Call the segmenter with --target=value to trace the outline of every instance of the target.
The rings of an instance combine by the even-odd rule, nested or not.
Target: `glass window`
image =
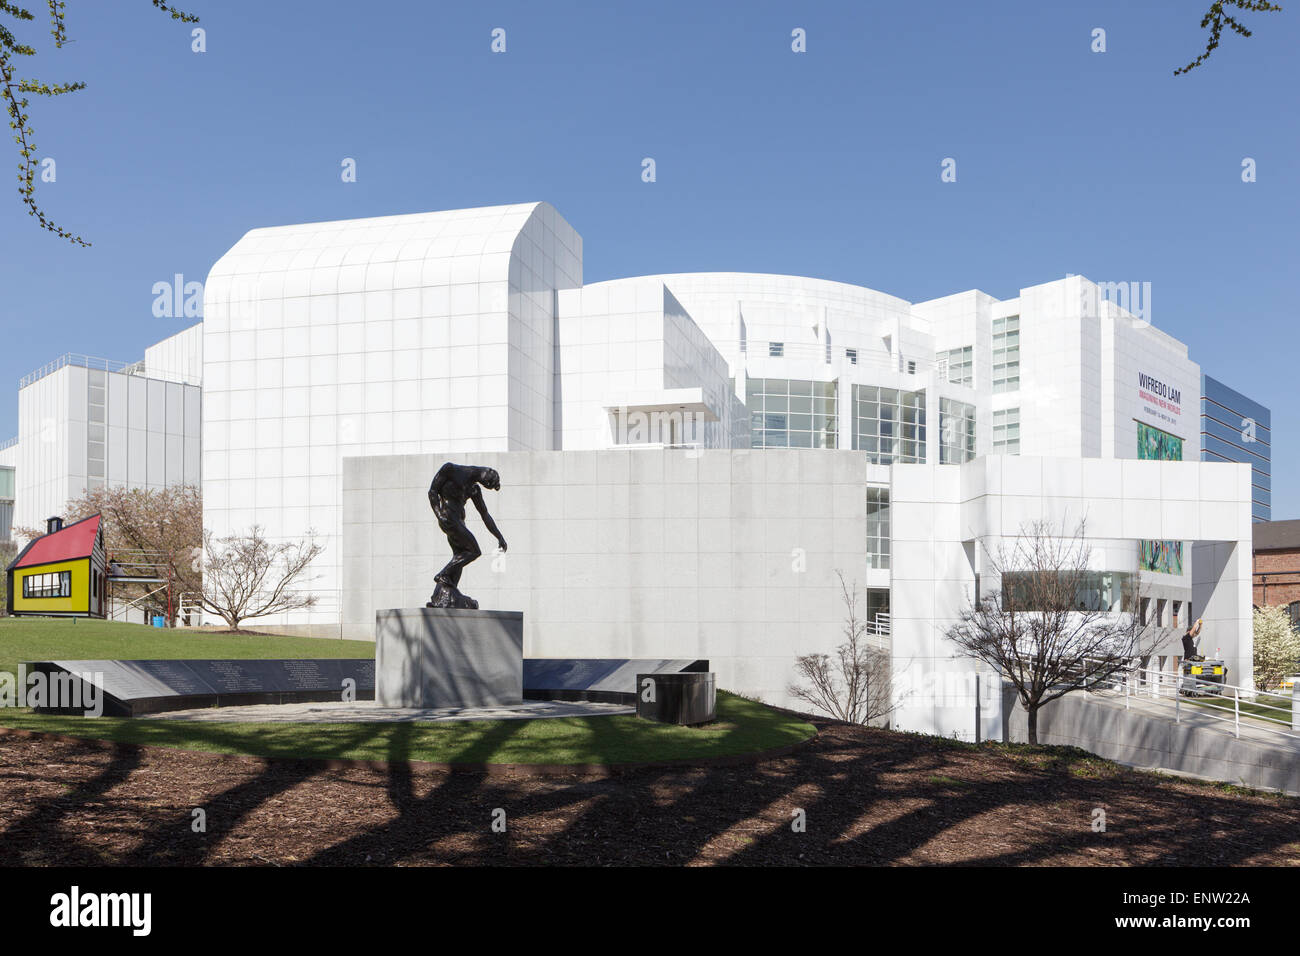
[[[1012,608],[1030,611],[1048,611],[1056,609],[1050,605],[1059,600],[1061,583],[1072,584],[1076,595],[1075,609],[1102,612],[1129,611],[1135,591],[1132,573],[1125,572],[1065,570],[1054,579],[1049,571],[1036,572],[1030,571],[1004,572],[1001,576],[1002,582],[1001,603],[1004,610]],[[1140,620],[1145,624],[1149,611],[1149,598],[1140,598]]]
[[[1019,390],[1019,315],[1004,318],[994,319],[992,326],[993,336],[992,344],[993,352],[993,393]]]
[[[31,599],[66,598],[71,596],[71,571],[62,571],[27,575],[23,579],[23,597]]]
[[[890,569],[890,494],[888,488],[868,487],[866,509],[867,543],[867,568]]]
[[[939,362],[946,362],[947,368],[948,382],[966,386],[973,386],[973,347],[967,346],[962,348],[952,349],[938,354]]]
[[[1020,408],[1015,408],[1000,410],[995,410],[993,414],[993,454],[1016,455],[1020,454]]]
[[[855,450],[866,451],[873,463],[879,464],[924,462],[926,457],[926,415],[924,391],[905,391],[866,385],[854,385],[854,421],[853,446]]]
[[[781,379],[748,379],[746,387],[746,406],[751,414],[751,447],[837,448],[837,383]]]
[[[972,460],[976,452],[975,421],[975,406],[945,398],[940,398],[940,463],[960,463]]]
[[[856,365],[858,356],[857,355],[857,349],[846,349],[846,357],[851,364]]]
[[[769,357],[783,357],[783,352],[784,346],[783,342],[769,342]]]

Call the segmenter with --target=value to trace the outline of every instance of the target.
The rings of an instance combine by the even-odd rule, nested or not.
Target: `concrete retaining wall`
[[[1185,722],[1179,723],[1135,709],[1124,710],[1124,704],[1077,692],[1047,705],[1038,712],[1039,743],[1075,746],[1127,765],[1147,769],[1160,769],[1246,786],[1300,794],[1300,749],[1281,737],[1276,743],[1246,735],[1237,740],[1230,731]],[[1027,741],[1027,715],[1018,702],[1004,711],[1009,717],[1004,725],[1005,739],[1017,742]]]

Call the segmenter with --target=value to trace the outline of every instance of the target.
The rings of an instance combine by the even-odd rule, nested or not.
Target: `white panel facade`
[[[378,608],[422,606],[433,589],[433,576],[451,555],[426,501],[429,481],[447,457],[498,469],[502,492],[485,492],[485,500],[510,547],[506,555],[493,555],[494,544],[472,513],[469,522],[485,553],[466,570],[461,587],[484,607],[524,611],[526,657],[708,657],[723,686],[787,705],[795,654],[831,651],[841,639],[844,611],[835,570],[862,587],[867,465],[861,456],[843,452],[647,449],[596,451],[419,455],[344,460],[344,555],[347,579],[344,636],[370,639]]]
[[[16,528],[43,529],[46,517],[61,514],[63,506],[71,495],[77,472],[84,483],[85,464],[84,438],[77,455],[71,439],[74,413],[84,423],[85,411],[84,370],[65,366],[29,384],[19,391],[19,432],[18,459],[16,463],[14,524]],[[74,378],[81,383],[80,411],[73,412],[71,398],[74,393]]]
[[[153,378],[193,385],[202,385],[203,353],[203,323],[198,323],[146,348],[143,373]]]
[[[979,686],[980,737],[1001,737],[1001,701],[997,676],[958,656],[944,634],[974,595],[976,571],[993,551],[1036,519],[1068,525],[1091,509],[1093,488],[1109,486],[1105,508],[1118,518],[1102,534],[1089,530],[1097,570],[1133,571],[1133,539],[1161,536],[1222,543],[1223,555],[1197,588],[1206,633],[1239,679],[1250,681],[1249,502],[1239,498],[1249,465],[1091,460],[1067,459],[993,456],[955,467],[895,464],[883,474],[849,451],[619,449],[604,451],[452,454],[451,458],[498,469],[503,490],[483,494],[511,549],[498,555],[474,514],[468,520],[486,554],[468,568],[461,586],[484,607],[524,612],[526,655],[538,657],[706,657],[727,688],[788,707],[797,703],[788,693],[799,654],[832,653],[843,640],[844,613],[835,571],[860,588],[875,584],[866,568],[866,483],[884,478],[892,493],[891,649],[899,704],[895,726],[974,739]],[[343,548],[346,573],[344,636],[370,639],[376,610],[423,605],[449,552],[427,503],[427,486],[444,455],[345,459]],[[1152,485],[1174,510],[1145,507]],[[981,590],[997,589],[986,573]]]
[[[300,539],[315,530],[325,548],[312,584],[322,600],[314,610],[261,624],[305,626],[310,631],[338,634],[340,612],[341,473],[343,457],[461,449],[470,452],[553,447],[554,423],[551,393],[556,292],[581,284],[581,239],[548,204],[532,204],[252,230],[212,268],[205,290],[203,435],[206,526],[220,537],[260,525],[273,540]]]
[[[196,386],[145,378],[138,374],[62,363],[56,370],[28,381],[19,392],[20,440],[17,453],[15,525],[28,528],[42,528],[47,517],[64,514],[66,503],[93,488],[108,485],[157,489],[185,482],[201,484],[201,471],[197,468],[187,476],[182,452],[188,442],[196,451],[201,441],[200,424],[201,390]],[[186,419],[187,404],[197,413]]]
[[[1196,586],[1186,594],[1205,623],[1201,651],[1221,653],[1229,667],[1230,681],[1249,686],[1252,681],[1250,574],[1251,525],[1248,464],[990,456],[953,468],[896,464],[892,469],[894,549],[892,573],[892,650],[900,697],[897,727],[974,739],[978,669],[971,660],[959,658],[945,636],[973,595],[976,569],[981,569],[980,593],[996,591],[999,583],[988,576],[981,555],[993,554],[1037,520],[1068,530],[1085,516],[1096,569],[1130,573],[1136,568],[1131,542],[1146,538],[1197,540]],[[981,674],[980,737],[1000,739],[1001,706],[996,682]],[[1170,645],[1156,652],[1172,655],[1181,653],[1174,628],[1159,633]]]

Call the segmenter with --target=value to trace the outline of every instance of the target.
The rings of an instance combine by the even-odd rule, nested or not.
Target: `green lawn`
[[[1291,703],[1289,699],[1270,695],[1259,697],[1260,702],[1269,706],[1263,706],[1259,703],[1244,699],[1240,701],[1239,710],[1242,717],[1266,717],[1270,722],[1281,721],[1289,724],[1291,717]],[[1183,698],[1183,703],[1216,711],[1216,715],[1232,719],[1234,712],[1234,701],[1230,694],[1222,696],[1211,696],[1196,698]]]
[[[149,718],[90,718],[35,714],[25,709],[0,710],[0,726],[55,732],[75,736],[193,750],[285,758],[334,758],[453,763],[628,763],[691,759],[751,753],[795,744],[816,734],[811,724],[750,700],[719,691],[717,722],[700,728],[676,727],[624,716],[420,724],[408,723],[201,723]],[[81,620],[0,619],[0,670],[15,673],[18,661],[59,659],[312,658],[373,657],[373,643],[258,635],[246,636],[205,634],[110,622]]]
[[[0,725],[131,743],[213,752],[287,758],[337,758],[400,761],[415,760],[445,763],[592,764],[655,762],[751,753],[797,743],[816,733],[810,724],[747,699],[718,692],[718,721],[705,727],[689,728],[650,722],[630,715],[534,720],[476,721],[435,724],[393,723],[301,724],[207,723],[141,718],[91,718],[38,715],[22,710],[0,711]]]
[[[85,619],[0,618],[0,671],[16,672],[18,662],[24,660],[132,659],[368,658],[374,657],[374,644],[368,641],[347,641],[283,636],[211,634],[177,629],[159,629],[136,624]]]

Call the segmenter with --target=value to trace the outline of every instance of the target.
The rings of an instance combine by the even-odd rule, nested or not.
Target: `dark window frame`
[[[26,575],[23,579],[23,600],[33,600],[65,599],[71,597],[71,570],[47,572]],[[40,586],[33,586],[33,582],[40,582]]]

